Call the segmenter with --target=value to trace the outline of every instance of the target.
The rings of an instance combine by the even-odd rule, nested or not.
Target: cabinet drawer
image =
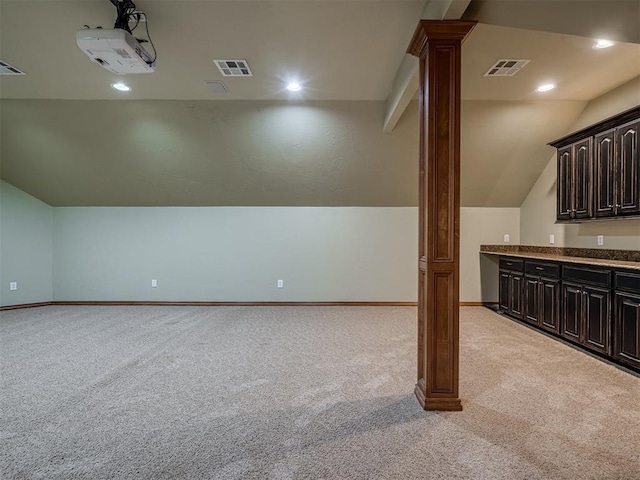
[[[517,259],[509,257],[500,257],[499,268],[501,269],[522,272],[524,269],[524,260],[520,259]]]
[[[616,290],[620,290],[627,291],[633,293],[640,294],[640,273],[624,272],[615,272],[615,279],[614,284]]]
[[[609,270],[604,270],[592,268],[577,267],[566,265],[562,267],[562,279],[582,283],[586,283],[609,288],[611,287],[611,278],[612,272]]]
[[[558,278],[560,274],[560,265],[551,263],[540,262],[526,261],[525,266],[525,272],[530,275],[542,276],[549,278]]]

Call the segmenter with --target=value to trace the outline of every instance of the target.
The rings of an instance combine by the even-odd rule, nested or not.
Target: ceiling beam
[[[418,59],[406,53],[396,73],[390,94],[387,99],[387,105],[383,127],[384,133],[389,133],[393,130],[412,99],[418,90]],[[472,0],[427,0],[421,14],[421,19],[441,20],[446,19],[460,19]]]

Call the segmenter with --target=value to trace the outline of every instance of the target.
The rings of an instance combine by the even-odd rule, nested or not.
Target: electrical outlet
[[[504,243],[509,243],[510,241],[510,235],[508,234],[504,234]]]
[[[283,281],[282,279],[278,279],[277,282],[277,288],[283,288]]]
[[[549,243],[552,245],[556,244],[555,243],[555,236],[552,234],[550,234],[549,237]]]
[[[156,279],[152,279],[151,282],[151,286],[152,288],[156,288],[157,286],[157,281]]]
[[[10,282],[10,283],[9,287],[10,291],[16,291],[17,289],[17,282]]]
[[[597,238],[597,245],[602,246],[604,245],[604,236],[602,235],[598,235]]]

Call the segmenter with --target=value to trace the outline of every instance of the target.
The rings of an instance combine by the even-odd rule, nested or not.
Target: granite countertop
[[[622,268],[640,270],[640,251],[630,250],[581,249],[574,248],[508,245],[481,245],[479,253],[554,261],[569,263],[587,264],[605,267]]]

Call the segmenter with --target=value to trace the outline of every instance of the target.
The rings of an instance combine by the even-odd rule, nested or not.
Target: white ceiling
[[[257,105],[257,100],[376,101],[381,118],[400,64],[407,62],[405,53],[426,1],[308,0],[217,1],[163,0],[135,2],[145,14],[158,53],[158,72],[123,77],[133,90],[125,95],[110,88],[112,82],[123,79],[91,62],[75,44],[76,31],[86,25],[112,27],[116,11],[108,0],[0,0],[0,59],[26,71],[26,76],[0,76],[0,99],[67,100],[250,100]],[[618,24],[611,37],[635,42],[633,13],[640,10],[640,0],[513,1],[523,7],[519,9],[500,0],[474,0],[464,15],[482,19],[463,45],[461,174],[463,185],[462,203],[466,206],[519,206],[553,154],[546,142],[566,134],[578,118],[586,102],[640,75],[640,44],[620,42],[608,50],[593,50],[593,24],[603,25],[599,32]],[[162,171],[148,172],[144,180],[149,186],[145,203],[139,199],[142,186],[128,186],[112,157],[149,156],[148,149],[120,152],[116,143],[108,141],[93,165],[107,181],[102,197],[97,197],[96,176],[86,165],[94,142],[85,140],[83,154],[70,131],[88,119],[108,110],[113,119],[126,112],[135,121],[130,102],[111,102],[103,109],[99,102],[26,103],[5,108],[2,115],[15,125],[3,125],[3,156],[2,178],[34,195],[60,205],[115,204],[230,204],[278,202],[251,197],[256,187],[246,182],[246,165],[230,161],[227,175],[197,173],[187,162],[178,163],[171,175],[154,180]],[[496,60],[504,58],[527,59],[532,61],[515,77],[489,78],[482,76]],[[247,78],[222,78],[212,59],[247,59],[255,76]],[[405,126],[384,141],[406,143],[418,137],[416,108],[410,107],[404,117]],[[373,190],[354,174],[345,185],[346,204],[358,204]],[[133,102],[157,115],[170,117],[182,107],[165,102]],[[232,195],[226,200],[210,199],[207,187],[225,179]],[[368,205],[412,204],[414,193],[390,200],[374,194]],[[276,191],[291,172],[273,167],[267,187]],[[308,198],[294,191],[279,191],[283,204],[310,204]],[[202,197],[194,201],[182,183],[186,180],[203,183]],[[230,93],[212,94],[204,81],[223,79]],[[340,199],[330,189],[322,189],[315,204],[333,204]],[[34,146],[14,139],[31,137],[30,127],[48,141]],[[288,93],[283,86],[292,79],[305,84],[301,94]],[[558,88],[543,95],[535,92],[536,85],[552,80]],[[384,169],[362,169],[383,184],[389,176]],[[237,113],[247,106],[228,107],[209,105],[201,107]],[[65,153],[53,158],[40,152],[50,152],[63,143]],[[396,174],[413,179],[414,164],[407,162],[406,170]],[[43,113],[53,116],[43,131],[39,117]],[[41,173],[55,164],[55,171],[43,183]],[[372,108],[334,104],[336,110]],[[406,122],[412,122],[414,135],[409,138]],[[433,2],[465,2],[461,0],[426,0]],[[108,139],[111,127],[102,124]],[[135,35],[145,37],[141,26]],[[543,14],[549,6],[554,16]],[[356,199],[353,192],[366,192]],[[205,145],[202,157],[210,151]]]
[[[372,2],[348,1],[138,1],[136,6],[147,14],[151,36],[158,51],[157,73],[125,76],[133,89],[125,98],[142,99],[289,99],[283,83],[297,78],[306,87],[302,98],[317,100],[382,100],[388,95],[394,75],[418,21],[423,1],[394,1]],[[112,28],[116,10],[107,0],[79,1],[1,1],[1,59],[28,73],[27,77],[2,77],[2,97],[7,98],[105,99],[124,98],[109,87],[118,77],[89,60],[76,44],[75,35],[85,25]],[[247,78],[224,78],[230,94],[212,95],[204,81],[223,79],[214,64],[213,59],[246,59],[255,76]],[[134,33],[141,38],[146,38],[142,25]]]
[[[609,49],[593,50],[594,39],[577,36],[482,24],[478,24],[463,45],[463,64],[462,95],[465,100],[506,100],[511,101],[554,100],[590,100],[635,77],[640,75],[640,44],[630,43],[618,43]],[[499,59],[524,59],[532,61],[513,77],[484,77],[485,72]],[[541,94],[534,90],[542,83],[556,83],[557,89]]]
[[[138,1],[137,7],[146,13],[151,35],[158,52],[158,70],[152,74],[117,76],[90,61],[76,45],[75,34],[83,25],[111,27],[115,18],[115,9],[108,0],[60,1],[0,0],[0,58],[26,72],[26,76],[0,76],[0,98],[59,99],[123,99],[262,100],[298,98],[308,100],[385,100],[389,94],[394,77],[419,18],[424,2],[395,0],[379,1]],[[592,38],[482,24],[475,28],[463,46],[463,100],[535,100],[541,97],[533,90],[540,82],[555,81],[559,87],[543,99],[589,100],[640,74],[640,44],[621,43],[610,49],[597,51],[592,49]],[[509,78],[487,78],[482,75],[499,58],[523,58],[532,60],[517,76]],[[248,60],[255,76],[246,78],[223,78],[211,60],[236,58]],[[223,80],[229,90],[229,94],[212,94],[205,80]],[[301,94],[293,94],[284,90],[284,83],[295,79],[306,86]],[[134,90],[125,94],[114,91],[109,84],[123,78]],[[146,37],[142,23],[135,32],[139,37]]]

